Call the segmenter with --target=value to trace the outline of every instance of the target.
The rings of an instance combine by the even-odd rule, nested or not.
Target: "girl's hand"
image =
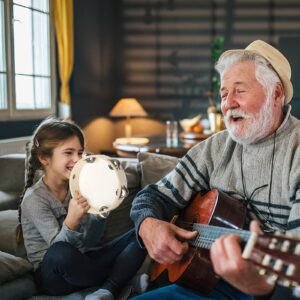
[[[90,209],[90,205],[88,204],[87,200],[76,191],[75,193],[75,197],[71,199],[69,205],[68,209],[68,213],[65,220],[65,223],[68,228],[72,230],[76,230],[78,227],[81,220],[86,214],[89,209]]]

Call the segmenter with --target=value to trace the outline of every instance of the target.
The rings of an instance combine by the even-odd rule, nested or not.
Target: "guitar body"
[[[182,224],[196,223],[213,225],[223,227],[233,227],[243,228],[246,215],[246,209],[242,202],[231,197],[215,189],[214,189],[202,196],[198,194],[182,213],[176,222],[176,225],[185,228]],[[163,273],[167,271],[169,282],[177,283],[204,293],[210,292],[218,281],[218,276],[214,273],[210,258],[208,249],[203,249],[198,247],[190,246],[188,251],[182,260],[171,265],[164,265],[155,263],[150,275],[150,280],[153,281],[159,277]]]

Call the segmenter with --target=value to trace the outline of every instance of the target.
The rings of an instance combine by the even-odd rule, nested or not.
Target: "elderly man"
[[[288,104],[293,97],[293,88],[291,82],[291,69],[288,61],[278,50],[261,40],[256,40],[245,49],[225,51],[220,58],[216,67],[221,77],[221,107],[227,129],[196,145],[180,161],[174,170],[156,184],[150,185],[138,194],[133,204],[131,216],[134,221],[138,235],[152,258],[162,264],[168,265],[181,260],[188,249],[188,241],[196,236],[197,232],[184,230],[169,222],[171,217],[188,205],[196,193],[203,194],[212,189],[225,192],[244,203],[247,208],[247,222],[251,230],[261,234],[260,226],[264,231],[284,231],[299,235],[300,228],[300,122],[290,114],[291,108]],[[259,275],[257,268],[248,260],[243,259],[239,236],[235,234],[226,234],[215,240],[210,249],[210,256],[215,273],[221,278],[216,286],[206,295],[176,284],[151,291],[135,299],[250,299],[254,296],[262,296],[271,297],[275,284],[269,282],[267,277]]]

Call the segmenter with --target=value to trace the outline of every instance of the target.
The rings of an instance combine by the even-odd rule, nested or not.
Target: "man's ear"
[[[281,107],[282,105],[282,101],[284,100],[282,100],[284,96],[284,89],[282,84],[281,83],[277,83],[274,90],[273,91],[274,104],[275,106],[279,106]]]

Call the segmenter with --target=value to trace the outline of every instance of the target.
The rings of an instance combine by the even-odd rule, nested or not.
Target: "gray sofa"
[[[38,300],[43,299],[65,299],[84,299],[85,295],[98,288],[96,287],[87,289],[65,296],[56,297],[52,296],[40,295],[32,277],[32,266],[27,260],[24,245],[17,245],[15,238],[15,230],[18,223],[17,218],[17,212],[18,200],[24,186],[25,154],[11,154],[9,155],[0,156],[0,170],[1,174],[0,185],[0,298],[3,300],[34,299]],[[132,227],[133,225],[129,217],[129,213],[132,201],[137,192],[146,185],[157,181],[175,167],[179,159],[163,155],[144,153],[140,153],[137,159],[120,159],[125,171],[128,183],[129,194],[121,205],[109,215],[107,227],[103,238],[103,242],[110,240]],[[118,299],[127,299],[130,294],[131,287],[127,286]],[[149,258],[141,268],[141,272],[146,270],[149,263]]]

